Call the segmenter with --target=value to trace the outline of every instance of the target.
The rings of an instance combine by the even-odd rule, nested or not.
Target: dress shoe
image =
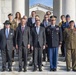
[[[55,69],[53,69],[53,71],[58,71]]]
[[[2,72],[6,71],[6,69],[2,69]]]
[[[9,70],[10,71],[12,71],[11,67]]]
[[[50,71],[53,71],[52,67],[51,69],[50,67]]]
[[[42,71],[41,67],[39,70],[40,71]]]
[[[29,66],[33,66],[33,62],[29,64]]]
[[[28,69],[24,68],[24,72],[28,71],[26,70]]]
[[[33,71],[37,71],[37,68],[34,68]]]
[[[21,70],[23,69],[19,68],[19,72],[23,71]]]
[[[75,69],[74,69],[73,70],[75,73],[76,71]]]
[[[67,69],[68,73],[70,70],[71,69]]]
[[[14,62],[14,59],[12,59],[12,62]]]

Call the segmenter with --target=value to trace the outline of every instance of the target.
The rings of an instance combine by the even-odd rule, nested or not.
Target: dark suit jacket
[[[47,27],[46,30],[46,36],[47,44],[49,48],[56,47],[60,46],[58,45],[62,43],[62,31],[60,27],[59,26],[55,26],[55,28],[52,28],[51,25]]]
[[[36,31],[36,27],[33,27],[32,30],[32,34],[31,32],[32,36],[32,46],[37,47],[39,41],[40,48],[41,47],[44,45],[46,45],[46,37],[45,32],[45,28],[44,28],[40,26],[40,29],[39,36]]]
[[[27,24],[30,28],[34,27],[34,23],[32,23],[32,18],[28,18]]]
[[[12,51],[13,47],[14,46],[15,46],[14,40],[15,42],[14,34],[14,30],[12,29],[10,29],[8,39],[6,37],[5,32],[5,28],[1,30],[0,33],[0,46],[1,50],[5,50],[7,46],[7,49]]]
[[[18,46],[22,46],[22,42],[24,46],[28,46],[26,45],[30,44],[30,28],[27,26],[25,26],[24,34],[23,32],[22,34],[21,26],[20,24],[17,28],[16,33],[16,43]]]

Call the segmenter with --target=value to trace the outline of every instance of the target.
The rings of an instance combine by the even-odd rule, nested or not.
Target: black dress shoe
[[[74,69],[73,70],[75,73],[76,71],[75,69]]]
[[[23,71],[21,70],[23,69],[19,68],[19,72]]]
[[[52,67],[51,69],[50,67],[50,71],[53,71]]]
[[[42,71],[41,67],[39,70],[40,71]]]
[[[33,71],[37,71],[37,68],[34,68]]]
[[[12,59],[12,62],[14,62],[14,59]]]
[[[6,69],[2,69],[2,72],[6,71]]]
[[[55,69],[53,69],[53,71],[58,71]]]
[[[70,69],[67,69],[67,71],[70,71]]]
[[[44,57],[43,59],[44,63],[46,61]]]
[[[32,66],[33,64],[34,63],[30,63],[29,66]]]
[[[28,69],[24,68],[24,72],[28,71],[26,70]]]
[[[12,71],[11,67],[9,70],[10,71]]]

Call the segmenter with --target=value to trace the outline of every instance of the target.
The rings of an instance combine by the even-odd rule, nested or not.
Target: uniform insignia
[[[10,34],[13,35],[13,33]]]
[[[58,34],[58,33],[57,32],[57,34]]]

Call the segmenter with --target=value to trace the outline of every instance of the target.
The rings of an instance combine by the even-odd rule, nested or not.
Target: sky
[[[53,5],[53,0],[30,0],[29,5],[31,6],[38,3],[48,6],[52,7]]]

